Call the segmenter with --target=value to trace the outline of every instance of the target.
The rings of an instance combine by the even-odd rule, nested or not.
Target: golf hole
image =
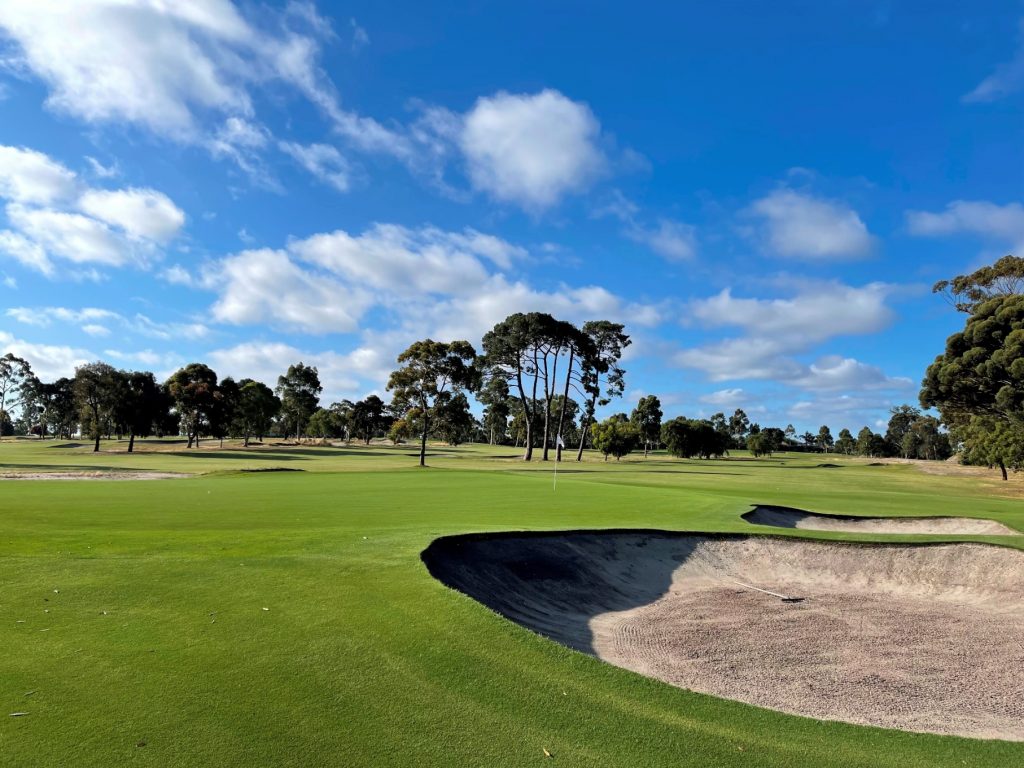
[[[687,689],[812,718],[969,737],[1024,741],[1024,551],[983,544],[855,544],[758,536],[696,535],[654,531],[579,531],[455,536],[435,540],[422,555],[434,577],[528,629],[607,662]]]

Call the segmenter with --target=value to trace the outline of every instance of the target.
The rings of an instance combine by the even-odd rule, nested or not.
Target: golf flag
[[[557,437],[557,442],[556,444],[558,448],[560,448],[564,449],[565,445],[561,435],[559,434]]]

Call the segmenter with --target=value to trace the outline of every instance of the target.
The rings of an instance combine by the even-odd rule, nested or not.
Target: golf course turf
[[[435,538],[469,532],[627,528],[752,533],[742,515],[759,503],[846,515],[979,517],[1024,530],[1024,508],[1013,483],[925,474],[913,466],[878,466],[829,456],[838,468],[817,468],[821,456],[780,455],[758,460],[742,455],[719,461],[679,461],[660,454],[605,463],[596,458],[561,464],[554,490],[551,464],[517,462],[511,448],[432,446],[428,469],[416,468],[412,448],[360,447],[182,448],[145,442],[130,456],[115,442],[93,455],[86,446],[7,440],[0,444],[0,473],[130,471],[192,473],[190,478],[139,482],[0,480],[0,661],[0,764],[14,766],[302,766],[421,765],[512,766],[544,764],[603,766],[1008,766],[1024,764],[1024,744],[907,733],[796,717],[679,689],[610,665],[540,637],[433,579],[420,557]],[[780,529],[778,535],[866,541],[981,541],[1022,548],[1020,536],[901,536]],[[280,467],[304,472],[243,472]]]

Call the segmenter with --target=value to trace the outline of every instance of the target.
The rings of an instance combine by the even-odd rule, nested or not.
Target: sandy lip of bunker
[[[1020,535],[1020,532],[994,520],[962,517],[863,517],[815,513],[791,508],[767,505],[760,505],[743,515],[743,520],[756,525],[824,531],[874,533],[911,534],[982,535]]]
[[[1024,740],[1024,551],[984,544],[862,544],[755,536],[686,534],[658,531],[576,531],[570,532],[463,535],[436,539],[422,554],[431,575],[530,630],[613,664],[687,689],[813,718],[986,739]]]
[[[131,481],[177,479],[192,477],[192,475],[184,473],[145,471],[117,470],[99,470],[95,471],[64,471],[42,472],[0,472],[0,480],[53,481],[72,481],[76,480],[93,481]]]

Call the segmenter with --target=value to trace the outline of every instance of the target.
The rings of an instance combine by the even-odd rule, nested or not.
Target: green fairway
[[[754,502],[857,515],[956,515],[992,518],[1024,532],[1024,510],[1018,499],[997,495],[990,480],[927,475],[914,466],[870,466],[866,461],[792,454],[757,460],[681,461],[660,454],[615,462],[563,463],[553,490],[552,464],[517,462],[515,448],[433,447],[426,470],[415,467],[414,449],[373,446],[180,450],[180,446],[152,441],[130,456],[109,443],[100,454],[64,443],[7,440],[0,444],[0,472],[73,472],[111,469],[203,473],[187,479],[143,481],[0,481],[0,764],[12,766],[511,766],[551,764],[584,766],[1008,766],[1024,764],[1024,745],[904,733],[794,717],[685,691],[624,671],[536,636],[430,578],[419,555],[435,537],[470,531],[620,527],[770,533],[739,518]],[[787,535],[868,540],[946,540],[941,537],[854,536],[798,530]],[[957,537],[1023,547],[1017,537]],[[279,467],[303,472],[242,472]]]

